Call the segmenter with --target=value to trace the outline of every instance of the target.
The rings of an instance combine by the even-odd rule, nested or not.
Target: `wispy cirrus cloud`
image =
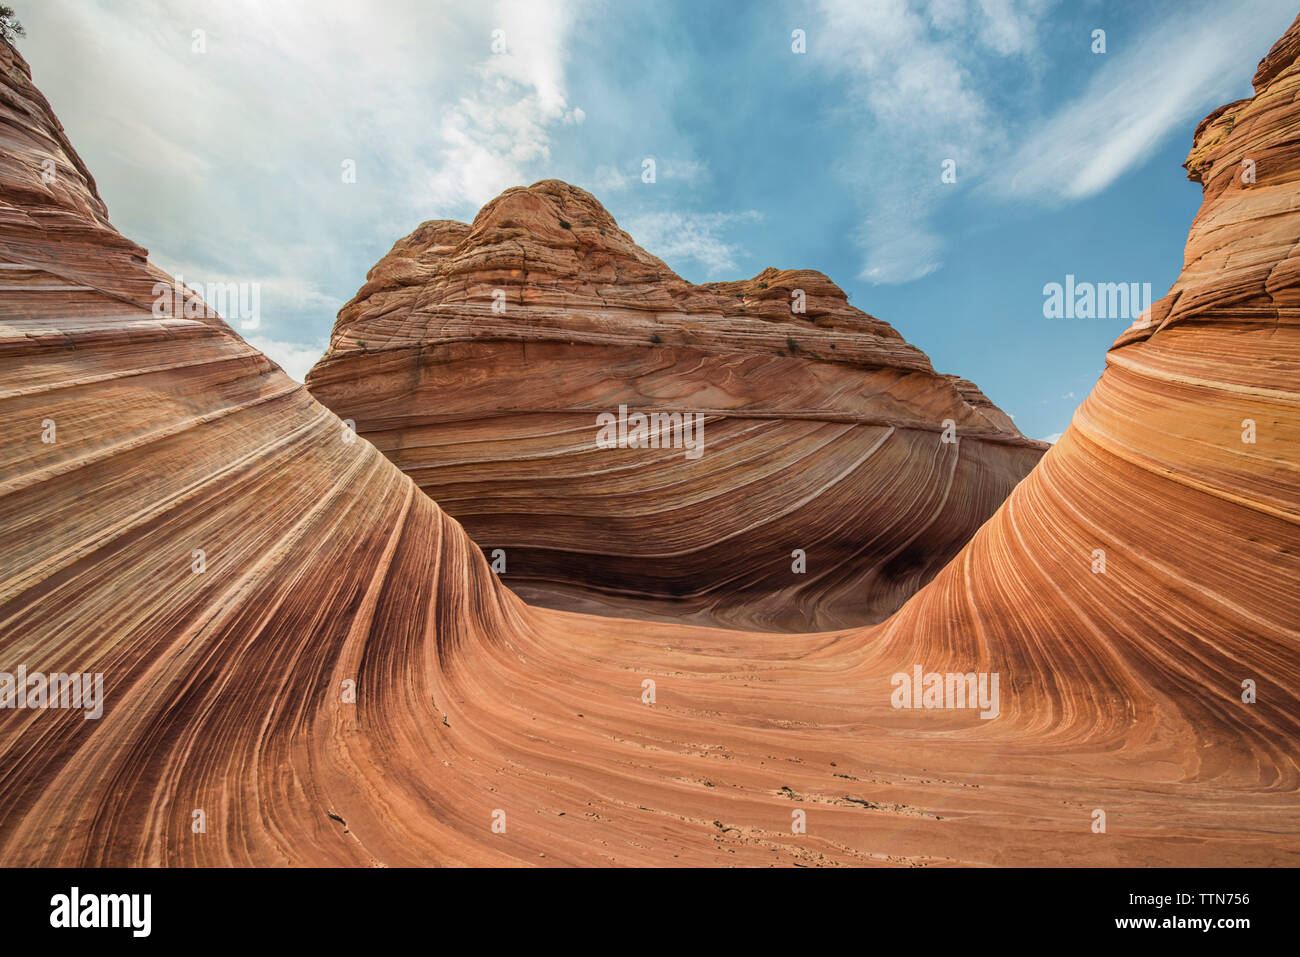
[[[1295,12],[1274,0],[1245,0],[1229,5],[1209,5],[1196,12],[1178,11],[1153,26],[1145,42],[1130,46],[1103,62],[1083,93],[1061,106],[1031,132],[1008,162],[1013,175],[994,180],[992,185],[1004,196],[1054,202],[1082,199],[1102,191],[1127,171],[1142,163],[1163,141],[1221,103],[1241,94],[1242,50],[1266,50]]]
[[[1037,49],[1037,25],[1051,0],[937,0],[916,5],[899,0],[820,0],[817,43],[824,52],[826,66],[843,80],[848,95],[842,111],[857,124],[849,155],[836,164],[841,176],[851,184],[864,219],[854,238],[865,254],[861,277],[876,283],[908,282],[931,273],[941,265],[945,241],[929,222],[955,186],[939,181],[943,162],[952,160],[961,182],[978,174],[1005,141],[1004,121],[987,97],[987,72],[982,85],[975,77],[975,67],[997,59],[1029,60]],[[887,152],[888,176],[864,159]]]
[[[631,217],[623,226],[640,244],[662,258],[670,260],[689,260],[702,265],[710,278],[733,278],[738,267],[739,245],[724,238],[724,232],[735,225],[760,222],[763,216],[753,209],[741,212],[720,212],[704,213],[673,211],[654,212]]]
[[[620,164],[600,164],[586,182],[589,187],[599,195],[623,191],[641,185],[646,161],[650,160],[654,162],[655,181],[690,186],[707,181],[711,177],[708,162],[692,158],[647,156],[632,159]]]
[[[858,130],[836,168],[853,192],[862,219],[854,237],[864,256],[860,277],[876,283],[906,283],[934,272],[942,263],[948,242],[935,223],[945,203],[971,188],[988,202],[1026,201],[1048,206],[1088,198],[1144,162],[1163,141],[1197,121],[1206,110],[1242,93],[1242,51],[1265,51],[1295,15],[1285,0],[1250,0],[1230,5],[1204,2],[1157,7],[1142,29],[1108,37],[1112,50],[1091,60],[1092,77],[1078,96],[1044,110],[1037,97],[1038,79],[1058,66],[1047,53],[1043,40],[1055,0],[821,0],[814,46],[826,69],[842,79],[846,93],[841,111]],[[940,171],[946,159],[955,162],[957,184],[941,183]],[[1078,51],[1088,50],[1090,31],[1078,28]],[[1114,16],[1098,7],[1099,27]]]
[[[440,208],[478,207],[510,186],[519,185],[527,178],[526,171],[549,161],[552,130],[558,126],[580,126],[585,120],[585,110],[569,104],[565,89],[566,42],[583,5],[555,0],[499,0],[490,17],[492,42],[484,57],[472,69],[476,85],[443,112],[440,120],[441,162],[430,177],[430,200]]]

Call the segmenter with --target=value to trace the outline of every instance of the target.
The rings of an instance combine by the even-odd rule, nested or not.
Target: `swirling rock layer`
[[[852,308],[839,288],[819,272],[766,270],[749,281],[692,285],[636,245],[590,193],[555,180],[509,190],[483,208],[473,223],[425,222],[374,266],[358,296],[341,310],[329,351],[306,379],[314,396],[358,429],[458,521],[485,550],[504,552],[505,579],[523,598],[553,607],[801,631],[882,620],[944,565],[1038,460],[1044,446],[1030,441],[969,381],[935,374],[927,357],[886,324]],[[666,448],[601,447],[597,416],[627,414],[698,415],[704,440],[694,454],[683,440]]]
[[[0,354],[0,670],[103,672],[106,702],[98,721],[69,710],[0,708],[0,860],[5,864],[328,865],[473,864],[1300,864],[1300,601],[1297,283],[1293,251],[1300,243],[1299,24],[1265,58],[1253,99],[1232,105],[1199,130],[1188,168],[1206,187],[1181,278],[1144,327],[1125,333],[1067,434],[951,563],[884,625],[831,633],[773,636],[530,608],[503,587],[469,539],[411,480],[218,321],[153,316],[110,278],[77,277],[118,305],[87,313],[83,296],[4,299]],[[87,218],[90,179],[42,192],[31,177],[48,151],[74,159],[18,57],[2,45],[5,95],[1,262],[34,269],[93,256],[90,235],[119,250],[103,221],[51,234],[38,225],[47,214]],[[1000,674],[1000,713],[892,707],[893,675],[913,669]],[[1239,182],[1242,157],[1256,160],[1257,183]],[[45,419],[57,422],[57,441],[41,442]]]

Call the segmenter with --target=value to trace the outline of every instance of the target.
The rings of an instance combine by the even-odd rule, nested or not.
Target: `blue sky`
[[[555,176],[591,190],[638,242],[691,281],[749,277],[766,267],[820,269],[845,289],[856,306],[887,321],[931,356],[937,370],[971,378],[1034,438],[1059,434],[1095,381],[1123,319],[1044,319],[1043,286],[1071,275],[1092,282],[1149,282],[1158,298],[1176,278],[1200,191],[1181,170],[1196,122],[1222,102],[1248,96],[1255,65],[1295,16],[1295,7],[1273,0],[1126,3],[977,0],[784,2],[483,0],[467,3],[329,0],[201,2],[150,0],[11,0],[29,33],[18,45],[93,174],[118,228],[186,282],[260,282],[262,325],[244,335],[300,378],[324,349],[337,311],[394,241],[428,218],[471,219],[481,204],[505,188]],[[645,157],[656,159],[656,183],[640,180]],[[956,161],[956,183],[940,182],[947,159]],[[806,53],[791,51],[795,29],[806,32]],[[356,162],[356,183],[343,183],[341,164]],[[1105,53],[1092,52],[1098,29],[1105,31]]]

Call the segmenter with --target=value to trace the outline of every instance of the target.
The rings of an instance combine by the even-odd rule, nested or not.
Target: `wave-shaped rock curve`
[[[1043,453],[970,382],[934,372],[927,357],[886,324],[854,308],[830,279],[812,270],[765,270],[749,281],[693,285],[640,248],[590,193],[561,181],[508,190],[485,206],[472,223],[428,221],[394,245],[339,315],[329,349],[306,379],[314,396],[358,429],[466,528],[521,597],[552,607],[782,630],[814,630],[880,621],[934,575],[986,520]]]

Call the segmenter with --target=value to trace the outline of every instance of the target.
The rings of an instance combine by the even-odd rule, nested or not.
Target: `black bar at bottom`
[[[608,948],[754,943],[765,948],[835,942],[869,948],[890,941],[918,948],[995,945],[1025,935],[1023,942],[1133,941],[1144,946],[1201,941],[1221,949],[1274,937],[1289,930],[1291,871],[1243,869],[1158,870],[1150,869],[726,870],[531,870],[119,869],[0,869],[0,924],[9,947],[24,939],[83,944],[101,940],[134,946],[239,943],[344,946],[350,943],[372,946],[405,937],[413,943],[498,945],[508,940],[547,945],[589,942]],[[795,941],[780,945],[788,929]]]

